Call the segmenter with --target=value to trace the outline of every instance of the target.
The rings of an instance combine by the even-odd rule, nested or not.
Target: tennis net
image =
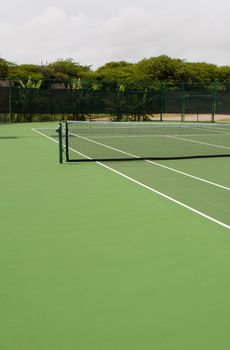
[[[65,139],[66,161],[74,162],[77,161],[102,161],[125,160],[152,159],[158,160],[169,159],[180,159],[210,157],[226,157],[230,156],[230,124],[197,123],[133,122],[92,122],[68,121],[65,125]]]

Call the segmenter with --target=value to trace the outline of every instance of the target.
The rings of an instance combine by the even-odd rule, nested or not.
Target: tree
[[[221,82],[226,81],[230,82],[230,66],[221,66],[223,67],[218,67],[217,72],[217,80]]]
[[[185,79],[181,79],[181,80],[189,82],[211,82],[216,80],[218,75],[217,72],[217,66],[215,65],[202,62],[197,62],[193,63],[187,62],[184,65],[184,75]]]
[[[9,77],[11,78],[18,79],[16,78],[21,79],[27,82],[27,81],[29,77],[32,79],[38,81],[36,80],[44,79],[44,76],[41,71],[41,66],[36,65],[32,64],[23,64],[21,65],[16,65],[12,66],[9,70]]]
[[[134,64],[125,61],[121,61],[119,62],[109,62],[105,64],[105,65],[98,68],[95,73],[95,78],[99,79],[100,80],[110,81],[123,82],[128,81],[132,81],[132,77],[134,73],[133,68],[134,68]]]
[[[138,62],[135,67],[135,80],[140,81],[152,82],[157,81],[161,81],[174,82],[179,80],[179,73],[184,65],[184,61],[180,59],[174,59],[169,57],[165,55],[161,55],[163,56],[148,58],[149,59],[144,59]]]
[[[78,63],[74,62],[71,58],[65,60],[61,59],[49,64],[47,67],[51,70],[50,71],[52,78],[57,79],[61,79],[68,80],[74,78],[81,78],[87,76],[90,72],[91,71],[90,66],[83,66]]]
[[[9,75],[9,70],[12,65],[13,67],[13,64],[7,61],[2,58],[0,58],[0,78],[7,78]]]

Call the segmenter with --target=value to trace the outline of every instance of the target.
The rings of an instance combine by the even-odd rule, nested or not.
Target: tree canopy
[[[0,77],[5,78],[9,76],[10,68],[11,66],[12,68],[13,64],[7,61],[0,57]]]
[[[162,81],[163,82],[201,82],[224,81],[230,81],[230,66],[219,66],[203,62],[190,62],[177,58],[172,58],[165,55],[155,57],[145,58],[136,63],[123,61],[115,62],[108,62],[104,65],[94,70],[89,66],[80,64],[71,58],[65,59],[60,59],[46,65],[24,64],[13,64],[0,57],[0,78],[10,78],[42,80],[49,79],[64,80],[83,79],[99,81],[109,81],[121,83],[126,83],[145,82],[149,83]]]

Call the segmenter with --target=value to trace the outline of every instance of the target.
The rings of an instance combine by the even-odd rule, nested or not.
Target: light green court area
[[[0,191],[1,195],[0,208],[1,225],[0,234],[0,350],[7,350],[153,350],[228,350],[230,345],[229,324],[230,302],[230,280],[229,276],[230,256],[230,230],[183,207],[123,177],[96,163],[72,164],[58,164],[58,148],[56,143],[32,131],[41,124],[0,125]],[[145,161],[105,163],[110,167],[211,217],[229,225],[229,191],[174,173]],[[160,162],[163,164],[219,184],[229,188],[229,158]]]

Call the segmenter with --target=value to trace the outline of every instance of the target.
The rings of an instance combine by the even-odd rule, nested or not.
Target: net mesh
[[[157,159],[173,159],[188,158],[207,157],[230,156],[230,124],[188,123],[121,122],[76,122],[70,121],[66,123],[66,153],[67,161],[112,160]]]

